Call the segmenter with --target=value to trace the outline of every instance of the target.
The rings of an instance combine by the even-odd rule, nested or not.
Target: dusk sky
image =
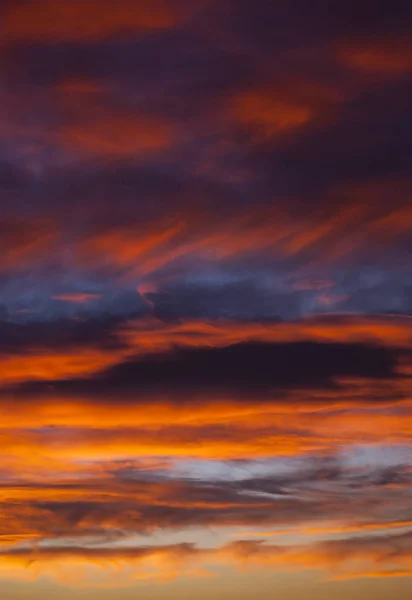
[[[356,0],[0,0],[0,600],[250,600],[411,600],[412,578],[412,1]]]

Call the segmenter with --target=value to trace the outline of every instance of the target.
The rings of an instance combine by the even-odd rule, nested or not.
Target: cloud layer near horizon
[[[406,576],[410,565],[409,532],[412,521],[409,500],[412,478],[410,460],[412,424],[411,385],[411,320],[405,317],[387,316],[362,317],[325,315],[292,322],[177,321],[165,322],[154,318],[129,321],[109,320],[18,324],[3,322],[1,370],[1,544],[0,561],[5,577],[15,577],[22,565],[29,565],[29,572],[65,583],[76,568],[78,585],[115,583],[116,577],[109,565],[118,564],[127,586],[135,579],[199,576],[219,565],[240,566],[244,563],[283,570],[308,568],[330,571],[332,577]],[[399,543],[403,544],[395,556],[385,558],[386,547]],[[201,542],[211,528],[218,538],[211,546]],[[270,543],[272,535],[283,538],[280,545]],[[187,536],[187,542],[173,542],[175,536]]]

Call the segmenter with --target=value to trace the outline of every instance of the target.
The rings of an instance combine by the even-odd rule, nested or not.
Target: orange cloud
[[[66,302],[77,304],[84,304],[89,302],[95,300],[101,299],[101,295],[97,294],[87,293],[73,293],[69,294],[61,294],[52,296],[53,299],[61,301]]]
[[[196,481],[185,481],[173,476],[174,465],[190,460],[226,461],[232,459],[283,458],[333,455],[357,446],[409,446],[412,433],[411,383],[401,378],[388,381],[348,378],[339,380],[339,388],[289,390],[260,399],[217,394],[210,397],[195,392],[189,399],[176,398],[171,389],[147,397],[144,391],[126,399],[119,388],[109,402],[106,397],[87,398],[76,392],[59,396],[51,388],[29,396],[3,395],[0,407],[0,460],[4,474],[0,492],[1,547],[14,546],[0,555],[0,565],[9,576],[19,577],[21,565],[34,562],[31,572],[58,577],[74,564],[89,570],[89,561],[107,566],[117,561],[115,554],[95,552],[87,546],[90,540],[104,542],[167,529],[184,531],[188,526],[241,527],[287,527],[292,535],[322,534],[326,536],[371,531],[371,537],[410,526],[410,520],[400,518],[408,495],[412,473],[404,467],[398,472],[370,474],[359,467],[348,473],[298,472],[294,480],[257,478],[249,486],[233,482],[203,482],[200,474]],[[355,341],[410,350],[410,318],[334,318],[275,324],[235,323],[229,321],[164,323],[152,319],[133,322],[119,334],[127,342],[124,348],[93,354],[94,348],[53,351],[43,357],[37,348],[23,355],[2,357],[8,382],[86,376],[133,356],[172,351],[175,345],[190,347],[219,347],[245,341]],[[351,564],[351,556],[363,561],[359,572],[348,568],[345,576],[369,572],[382,565],[375,561],[374,548],[370,545],[361,548],[309,545],[303,547],[251,549],[246,545],[216,551],[216,564],[248,564],[286,570],[307,568],[336,570]],[[79,539],[85,548],[72,555],[66,549],[43,560],[42,548],[29,552],[18,544],[60,539],[64,546],[65,537]],[[127,556],[124,562],[131,573],[148,576],[146,567],[136,571],[136,563]],[[408,567],[406,560],[388,562],[388,569]],[[315,528],[321,516],[326,526]],[[141,476],[147,468],[149,477]]]
[[[2,385],[20,383],[25,381],[42,380],[56,380],[79,376],[84,377],[100,371],[119,362],[121,353],[111,352],[94,348],[76,348],[61,350],[42,348],[37,348],[20,355],[9,354],[0,356],[0,376]]]
[[[50,455],[63,464],[72,464],[78,461],[118,460],[169,456],[177,458],[219,460],[298,456],[308,453],[329,453],[359,445],[376,447],[408,444],[412,433],[412,410],[409,402],[398,402],[392,406],[367,406],[368,395],[372,393],[362,381],[354,381],[348,392],[343,388],[342,395],[350,395],[352,389],[361,389],[364,405],[339,402],[339,395],[327,401],[319,394],[317,406],[314,401],[318,394],[314,392],[289,394],[284,403],[276,401],[262,403],[251,398],[242,404],[222,399],[198,402],[192,397],[192,404],[175,404],[171,395],[170,400],[155,399],[145,400],[144,396],[134,402],[122,401],[120,393],[116,405],[100,402],[60,399],[25,402],[20,414],[12,412],[16,402],[4,400],[0,413],[2,420],[2,450],[3,460],[13,461],[14,469],[19,468],[19,461],[47,466]],[[396,480],[390,486],[397,488]]]
[[[380,523],[376,522],[368,523],[347,524],[335,525],[331,525],[323,527],[307,527],[300,530],[302,533],[309,534],[331,534],[329,533],[337,534],[370,531],[388,531],[392,529],[408,529],[412,527],[412,521],[408,520],[403,521],[384,522]]]
[[[258,541],[245,540],[213,548],[203,548],[190,544],[180,544],[165,546],[149,546],[87,549],[75,546],[70,547],[40,548],[34,551],[17,548],[3,551],[0,565],[3,577],[34,577],[47,576],[62,582],[78,585],[92,584],[111,585],[115,576],[118,585],[120,571],[123,584],[130,585],[141,579],[151,578],[159,580],[193,575],[204,576],[223,565],[243,569],[275,569],[281,572],[292,572],[304,569],[331,575],[332,579],[349,579],[367,576],[408,576],[411,572],[411,552],[408,544],[409,538],[390,536],[381,539],[363,538],[318,543],[299,546],[286,546],[265,544]],[[396,553],[389,552],[392,543],[402,544]],[[107,573],[103,580],[99,571],[104,569]],[[76,577],[69,578],[76,571]],[[373,570],[374,566],[383,568]]]
[[[412,326],[412,320],[400,315],[396,317],[382,315],[368,316],[346,316],[310,317],[293,322],[276,323],[236,322],[228,320],[208,321],[185,320],[177,323],[166,323],[152,319],[132,321],[120,334],[123,340],[133,347],[137,355],[170,350],[177,346],[184,347],[224,347],[243,342],[264,342],[283,343],[304,341],[342,343],[375,343],[386,347],[407,348],[411,345],[410,333]]]

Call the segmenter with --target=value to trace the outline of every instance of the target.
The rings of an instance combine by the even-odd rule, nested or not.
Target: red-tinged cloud
[[[61,294],[53,296],[52,298],[59,301],[66,302],[82,304],[89,303],[87,302],[98,300],[102,297],[98,294],[88,293],[72,293],[70,294]]]
[[[51,251],[55,249],[58,239],[58,234],[51,219],[32,219],[3,216],[0,219],[0,248],[2,259],[0,267],[0,271],[4,273],[23,270],[28,268],[32,268],[36,265],[41,265],[49,255]]]
[[[79,264],[87,264],[91,267],[105,264],[124,270],[130,279],[142,277],[162,280],[168,274],[178,273],[177,280],[185,273],[189,275],[196,263],[203,266],[236,265],[244,261],[254,261],[258,263],[270,260],[280,262],[290,260],[300,262],[310,269],[333,269],[336,264],[352,263],[358,257],[368,260],[371,253],[382,253],[406,238],[411,227],[411,211],[408,205],[388,207],[377,210],[373,203],[381,198],[384,191],[366,186],[362,188],[353,187],[335,192],[329,201],[340,202],[345,194],[349,199],[348,205],[338,214],[327,211],[305,215],[293,215],[282,207],[278,209],[261,207],[240,216],[231,214],[223,221],[213,212],[181,209],[169,217],[151,220],[144,226],[138,222],[123,226],[106,226],[79,241],[75,248],[75,257]],[[306,285],[302,287],[295,283],[294,288],[300,291],[309,289]],[[127,144],[122,147],[127,151]]]
[[[22,43],[43,42],[72,42],[85,41],[91,43],[96,41],[149,31],[174,27],[182,18],[181,10],[185,4],[178,2],[166,2],[162,0],[156,0],[149,6],[140,0],[120,0],[113,11],[112,2],[92,0],[75,0],[71,2],[60,0],[53,2],[46,0],[25,0],[4,10],[2,21],[2,34],[3,42]]]
[[[178,347],[224,347],[247,342],[277,343],[300,342],[323,342],[348,344],[372,342],[385,347],[408,348],[410,344],[410,331],[412,320],[401,315],[383,315],[372,317],[364,317],[360,315],[334,315],[309,318],[293,322],[274,323],[236,322],[226,319],[215,321],[201,321],[191,320],[166,323],[155,320],[138,320],[129,324],[122,332],[122,337],[142,353],[163,352]]]
[[[308,106],[295,104],[276,98],[276,94],[271,95],[249,92],[241,96],[236,100],[234,108],[234,115],[239,121],[261,130],[263,137],[269,137],[305,126],[313,117],[311,109]]]
[[[238,123],[250,129],[257,136],[257,140],[263,141],[290,133],[292,134],[303,130],[316,122],[331,117],[332,113],[336,110],[342,95],[338,87],[304,78],[294,79],[286,76],[282,82],[282,73],[279,77],[271,82],[265,78],[260,86],[257,82],[255,87],[251,86],[239,93],[231,99],[231,108],[229,112]]]
[[[138,117],[116,114],[105,114],[100,117],[97,113],[88,118],[85,114],[79,121],[68,125],[68,127],[63,129],[59,138],[59,142],[72,153],[84,153],[93,155],[118,159],[124,156],[142,157],[147,158],[152,154],[168,148],[173,142],[173,129],[168,123],[152,117],[142,115]]]
[[[229,270],[243,262],[263,264],[270,259],[279,263],[294,260],[312,270],[333,269],[335,264],[351,263],[358,255],[368,260],[371,254],[389,252],[391,247],[402,240],[406,243],[411,226],[411,212],[408,205],[376,211],[373,201],[379,201],[383,194],[377,189],[355,189],[341,190],[332,200],[338,201],[344,193],[353,198],[353,204],[337,215],[321,213],[297,218],[283,210],[265,209],[240,216],[231,215],[223,221],[209,211],[177,211],[173,216],[152,218],[147,222],[141,222],[133,216],[129,225],[106,222],[76,235],[70,243],[70,255],[65,247],[64,223],[60,231],[50,224],[35,221],[17,226],[22,236],[7,234],[4,238],[5,269],[29,269],[36,263],[45,270],[51,259],[50,249],[53,249],[53,261],[63,269],[69,268],[74,274],[78,269],[108,269],[114,285],[122,287],[144,278],[150,286],[173,275],[178,284],[185,276],[191,276],[197,264],[206,270],[223,264]],[[94,128],[93,119],[83,128],[81,121],[73,126],[79,133],[79,139],[69,137],[77,147],[76,152],[101,153],[108,157],[121,154],[149,156],[151,152],[163,151],[171,141],[161,122],[148,120],[134,130],[133,120],[126,117],[122,124],[113,124],[103,121]],[[280,291],[301,292],[310,291],[306,283],[292,283],[290,287],[285,286]],[[345,301],[344,297],[351,295],[336,291],[333,296]],[[121,142],[122,131],[128,139],[126,143]],[[5,222],[8,232],[14,226]],[[302,281],[310,280],[304,276]]]
[[[145,112],[137,106],[137,110],[132,107],[122,106],[112,89],[106,84],[83,78],[76,80],[68,79],[58,83],[51,92],[61,112],[62,121],[54,141],[65,151],[69,152],[74,156],[90,155],[96,158],[120,159],[130,157],[136,159],[149,158],[152,154],[173,146],[175,141],[174,137],[178,132],[170,119],[159,114],[150,114],[149,110]]]
[[[367,73],[394,76],[399,76],[408,73],[412,70],[412,48],[409,37],[397,36],[355,41],[341,48],[338,52],[340,59],[347,65]]]

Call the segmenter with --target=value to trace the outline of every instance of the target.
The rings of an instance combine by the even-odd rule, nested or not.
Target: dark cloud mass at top
[[[178,316],[280,317],[289,318],[329,307],[367,312],[410,311],[409,283],[410,179],[410,46],[407,42],[410,7],[404,3],[381,9],[370,3],[337,2],[331,11],[326,3],[277,5],[263,1],[253,10],[249,2],[158,2],[149,8],[140,2],[105,3],[98,11],[96,2],[37,1],[2,4],[2,121],[0,132],[3,250],[1,281],[2,300],[11,319],[62,317],[77,311],[79,304],[53,301],[54,296],[82,293],[100,294],[101,298],[87,307],[92,312],[124,313],[132,309],[123,296],[141,286],[174,288]],[[288,287],[288,274],[325,276],[335,282],[335,292],[326,299]],[[236,281],[252,291],[245,294],[231,291]]]

